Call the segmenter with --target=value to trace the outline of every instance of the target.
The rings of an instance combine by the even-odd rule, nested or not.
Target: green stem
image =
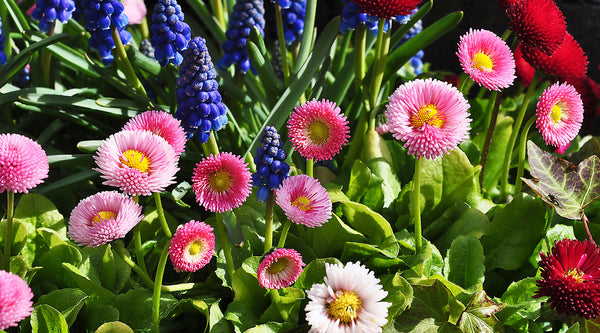
[[[306,175],[313,177],[314,171],[314,159],[307,159],[306,166]]]
[[[290,82],[290,70],[288,62],[288,55],[286,47],[285,37],[283,25],[282,14],[282,10],[280,5],[276,3],[276,22],[278,35],[279,47],[282,60],[282,66],[284,78],[285,85],[288,86]]]
[[[304,30],[297,59],[295,65],[294,72],[297,73],[307,60],[312,48],[314,33],[315,22],[316,14],[317,0],[307,0],[305,15],[304,26]]]
[[[112,36],[115,46],[116,59],[127,79],[127,81],[131,83],[134,89],[137,93],[141,95],[146,96],[146,92],[142,84],[138,78],[132,66],[128,59],[127,54],[120,38],[119,33],[116,27],[112,26]]]
[[[342,170],[349,169],[354,161],[359,157],[362,150],[364,140],[368,127],[367,116],[365,112],[360,112],[360,117],[355,132],[352,136],[349,149],[342,163]]]
[[[222,5],[222,0],[211,0],[211,7],[213,11],[214,16],[216,17],[222,29],[225,30],[226,28],[225,18],[223,4]]]
[[[364,79],[366,71],[366,64],[365,60],[366,48],[366,30],[363,24],[359,24],[354,32],[355,36],[353,54],[354,52],[354,64],[355,76],[354,81],[357,92],[360,92],[362,87],[362,80]]]
[[[119,257],[137,274],[141,277],[143,281],[149,289],[154,289],[154,283],[147,273],[131,259],[129,252],[126,249],[122,240],[118,240],[113,243],[113,248]]]
[[[274,199],[274,195],[271,190],[266,203],[265,226],[265,235],[264,252],[268,251],[272,248],[273,240],[273,217]]]
[[[508,190],[508,176],[510,167],[510,163],[512,158],[512,153],[516,140],[518,134],[530,100],[534,92],[536,87],[539,80],[539,75],[538,71],[536,71],[528,88],[525,95],[524,99],[516,117],[512,132],[508,142],[506,150],[502,168],[501,197],[504,198],[506,197]]]
[[[150,34],[149,29],[148,22],[145,16],[144,17],[140,25],[140,30],[142,35],[142,39],[148,39],[150,38]]]
[[[290,227],[292,222],[289,220],[288,219],[284,225],[278,244],[277,248],[283,248],[285,245],[286,239],[289,232]]]
[[[215,156],[219,154],[219,150],[217,142],[214,133],[215,132],[211,130],[211,132],[207,141],[207,142],[202,144],[202,147],[204,152],[206,156],[212,155],[216,155]]]
[[[216,216],[217,223],[216,224],[217,229],[226,260],[227,270],[230,278],[232,282],[233,276],[235,272],[235,268],[228,238],[226,229],[223,221],[223,217],[221,213],[217,213]]]
[[[375,108],[378,98],[379,92],[384,74],[386,61],[389,49],[391,32],[392,29],[388,29],[385,33],[384,28],[386,19],[380,19],[378,25],[378,33],[375,48],[376,51],[374,61],[373,59],[375,65],[370,87],[369,104],[368,112],[372,112]]]
[[[161,288],[165,269],[168,256],[168,251],[171,243],[169,239],[163,248],[157,267],[154,286],[153,290],[152,305],[152,312],[153,332],[158,333],[160,332],[160,316],[159,316]]]
[[[487,110],[486,114],[491,114],[484,145],[482,151],[480,162],[481,166],[481,171],[479,177],[480,183],[480,187],[483,188],[484,180],[484,175],[489,149],[495,128],[497,120],[498,114],[501,98],[501,93],[498,93],[498,91],[493,91],[489,101],[488,105],[492,110]]]
[[[142,250],[142,245],[140,228],[139,224],[134,227],[134,231],[132,240],[134,244],[136,259],[138,262],[139,267],[143,270],[143,272],[147,274],[147,268],[145,264],[144,256]],[[133,199],[136,204],[139,202],[139,198],[136,194],[133,198]]]
[[[278,309],[280,315],[284,322],[288,322],[287,321],[289,317],[288,313],[283,309],[281,307],[281,298],[277,289],[269,289],[269,294],[273,303],[275,304],[277,309]]]
[[[42,50],[40,62],[41,67],[43,76],[44,84],[46,87],[50,87],[50,73],[51,69],[50,66],[51,62],[52,54],[46,50]],[[55,22],[53,22],[50,27],[49,32],[48,30],[47,36],[52,36],[54,33],[55,26]]]
[[[5,235],[4,242],[4,250],[3,255],[2,266],[6,271],[10,271],[10,266],[11,244],[12,246],[11,235],[13,218],[14,208],[14,192],[7,190],[7,215]]]
[[[415,170],[412,182],[412,202],[413,214],[412,218],[414,223],[415,229],[415,239],[416,253],[419,254],[422,250],[422,239],[420,207],[420,189],[421,177],[422,159],[417,157],[415,164]]]
[[[153,193],[153,194],[155,201],[156,208],[160,224],[163,230],[163,231],[168,238],[172,238],[172,234],[166,220],[162,204],[160,193],[157,192]]]
[[[532,116],[525,124],[521,133],[521,138],[519,148],[519,157],[518,155],[519,160],[516,180],[514,194],[521,192],[522,182],[521,177],[523,176],[524,172],[525,157],[526,153],[527,138],[529,130],[537,118],[536,116]]]

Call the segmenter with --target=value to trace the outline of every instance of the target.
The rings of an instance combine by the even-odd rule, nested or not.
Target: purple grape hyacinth
[[[282,9],[286,9],[290,8],[290,7],[294,1],[292,0],[271,0],[271,3],[278,3],[279,5]]]
[[[2,30],[2,21],[0,17],[0,65],[2,65],[6,63],[7,61],[7,56],[4,52],[4,47],[5,37]]]
[[[46,32],[50,31],[52,25],[57,19],[63,23],[67,23],[70,19],[75,9],[75,2],[72,0],[36,0],[36,8],[31,13],[32,18],[39,21],[39,30],[46,33]]]
[[[191,38],[191,30],[188,24],[184,23],[184,15],[179,4],[174,0],[159,0],[154,8],[154,12],[152,16],[152,24],[150,30],[152,34],[151,43],[155,50],[155,57],[162,66],[166,66],[169,62],[176,66],[180,65],[183,60],[182,52],[188,48],[188,44]]]
[[[184,52],[183,61],[179,69],[180,76],[177,80],[177,87],[176,95],[179,106],[175,114],[175,118],[180,119],[189,139],[193,135],[202,143],[207,142],[211,130],[219,131],[227,124],[226,106],[222,103],[216,79],[217,74],[213,64],[204,39],[200,37],[195,37],[189,43],[189,48]]]
[[[295,0],[291,1],[286,1],[290,3],[287,9],[282,7],[282,17],[284,32],[285,41],[288,46],[302,36],[304,29],[304,22],[306,11],[306,7],[307,3],[306,0]]]
[[[287,178],[289,173],[290,167],[285,161],[287,157],[287,153],[283,148],[283,143],[276,129],[271,126],[267,126],[264,131],[261,137],[261,145],[257,147],[254,159],[257,171],[252,176],[253,186],[259,188],[257,192],[257,201],[266,202],[272,190],[277,189],[283,180]]]
[[[86,29],[91,35],[89,42],[89,47],[93,50],[97,50],[105,66],[108,66],[113,62],[114,58],[111,52],[115,45],[112,35],[111,26],[116,27],[120,38],[123,44],[128,44],[131,40],[132,36],[125,28],[128,23],[128,18],[123,12],[124,8],[123,4],[117,0],[88,0],[87,9],[85,16],[87,21],[86,25]]]

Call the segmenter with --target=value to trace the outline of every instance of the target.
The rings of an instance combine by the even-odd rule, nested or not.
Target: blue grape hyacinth
[[[278,3],[279,5],[282,9],[286,9],[290,8],[290,7],[294,1],[292,0],[271,0],[271,3]]]
[[[415,74],[417,75],[422,74],[423,70],[423,63],[424,51],[420,49],[409,61],[409,63],[413,68]],[[414,25],[403,37],[399,42],[398,46],[404,43],[419,33],[423,30],[422,20],[418,20]],[[408,15],[409,18],[412,15]]]
[[[224,70],[231,66],[232,64],[236,64],[241,72],[245,73],[252,67],[246,51],[245,45],[251,30],[254,26],[259,30],[261,35],[264,36],[264,26],[265,26],[263,1],[257,0],[238,0],[234,6],[229,18],[228,28],[226,32],[227,40],[223,42],[222,46],[224,53],[223,58],[218,61],[217,65],[219,69]]]
[[[36,0],[36,8],[31,13],[32,18],[39,21],[39,30],[46,33],[50,30],[52,25],[57,19],[63,23],[67,23],[70,19],[75,9],[75,2],[72,0]]]
[[[378,20],[377,16],[368,14],[366,13],[360,12],[360,7],[355,3],[348,0],[344,0],[345,7],[342,12],[342,19],[340,27],[340,33],[345,34],[352,30],[355,30],[359,24],[365,25],[366,30],[370,31],[376,35],[378,28]],[[390,25],[390,21],[386,20],[384,28],[386,32]]]
[[[12,81],[13,85],[20,88],[24,88],[30,81],[30,64],[27,64],[20,72],[15,75]]]
[[[2,30],[2,21],[0,17],[0,65],[2,65],[6,63],[7,61],[7,56],[4,52],[4,47],[5,37]]]
[[[287,178],[289,173],[290,167],[285,161],[287,157],[287,153],[283,148],[283,143],[276,129],[271,126],[267,126],[261,136],[260,145],[256,150],[254,161],[256,165],[256,171],[252,176],[253,186],[258,187],[257,196],[257,201],[266,202],[272,190],[277,189],[283,180]]]
[[[285,41],[288,46],[302,36],[304,29],[304,22],[306,11],[306,0],[294,0],[292,1],[286,1],[290,3],[287,9],[282,7],[282,18],[284,31]]]
[[[150,30],[152,34],[151,43],[155,50],[155,57],[161,66],[166,66],[169,62],[176,66],[180,65],[183,60],[182,52],[188,48],[188,44],[191,38],[191,30],[188,24],[184,23],[184,15],[179,4],[174,0],[159,0],[154,8],[154,12],[152,16],[152,24]]]
[[[189,138],[194,135],[202,143],[207,142],[211,129],[217,131],[223,128],[228,122],[225,105],[222,103],[216,79],[217,74],[213,64],[204,39],[200,37],[195,37],[189,42],[188,47],[183,56],[183,61],[179,69],[180,76],[176,82],[178,87],[176,95],[179,106],[175,114],[176,118],[180,120]]]
[[[111,52],[115,45],[112,35],[112,26],[116,27],[120,38],[123,44],[128,44],[131,40],[132,36],[125,28],[128,23],[128,18],[123,12],[124,8],[123,4],[117,0],[88,0],[87,9],[84,16],[87,21],[86,25],[86,29],[91,35],[89,41],[89,47],[93,50],[97,50],[105,66],[108,66],[113,62],[114,58]]]

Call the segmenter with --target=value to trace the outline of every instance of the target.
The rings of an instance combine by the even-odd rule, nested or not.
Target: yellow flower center
[[[421,108],[417,113],[412,115],[410,121],[412,126],[417,129],[422,127],[425,124],[433,125],[439,128],[443,127],[444,121],[442,117],[439,113],[435,105],[429,104]]]
[[[483,53],[477,52],[479,53],[476,53],[472,60],[473,62],[473,68],[476,68],[483,71],[492,71],[493,67],[493,65],[492,61],[489,56]]]
[[[128,150],[123,153],[123,155],[120,159],[123,166],[125,166],[139,170],[140,172],[147,173],[149,169],[150,165],[150,161],[142,152],[135,150]]]
[[[231,184],[231,178],[229,174],[225,171],[224,170],[220,170],[210,175],[209,179],[209,183],[213,191],[217,192],[221,192],[225,191],[229,189]]]
[[[101,223],[112,218],[113,219],[117,217],[117,214],[114,213],[110,211],[100,211],[92,218],[91,222],[94,223]]]
[[[303,211],[311,210],[312,208],[310,199],[304,196],[300,196],[291,202],[292,205],[298,208]]]
[[[573,277],[576,283],[580,283],[585,281],[584,273],[579,269],[577,268],[573,268],[569,270],[568,270],[565,275]]]
[[[561,120],[562,116],[562,108],[557,104],[555,104],[552,108],[550,115],[552,120],[554,123],[558,123]]]
[[[193,256],[197,255],[198,253],[202,252],[203,248],[203,244],[201,241],[197,240],[194,240],[190,245],[188,249],[188,253]]]
[[[319,144],[326,142],[329,137],[329,128],[324,122],[320,121],[315,121],[309,126],[308,131],[310,138],[314,143]]]
[[[358,312],[360,311],[362,306],[362,302],[358,295],[353,291],[346,292],[344,291],[336,291],[336,299],[326,305],[327,311],[330,317],[335,320],[339,319],[341,323],[348,324],[352,323],[358,316]]]
[[[289,264],[289,262],[287,258],[279,258],[279,259],[271,264],[267,270],[270,274],[275,274],[279,273],[285,269]]]

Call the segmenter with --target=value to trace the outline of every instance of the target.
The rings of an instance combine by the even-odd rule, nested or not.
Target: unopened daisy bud
[[[169,256],[177,271],[195,272],[208,264],[213,256],[215,247],[215,237],[213,233],[213,229],[209,224],[192,220],[191,221],[179,227],[173,236],[169,250]]]
[[[262,259],[257,270],[257,278],[260,286],[267,289],[279,289],[291,286],[298,278],[302,272],[302,267],[305,265],[300,254],[293,249],[278,248],[266,254]]]
[[[48,32],[51,26],[57,19],[64,24],[68,22],[72,15],[75,8],[75,2],[72,0],[37,0],[35,9],[31,13],[32,18],[39,21],[39,29],[43,32]]]
[[[105,65],[110,65],[114,59],[111,50],[115,48],[115,44],[112,35],[111,26],[114,26],[118,30],[120,39],[124,45],[129,43],[132,38],[131,33],[124,29],[128,23],[128,17],[123,13],[124,9],[123,4],[117,0],[88,0],[88,6],[85,14],[87,21],[86,26],[86,30],[90,33],[89,46],[92,50],[96,50]]]
[[[33,310],[33,304],[32,300],[34,295],[31,289],[23,279],[17,275],[0,269],[0,330],[5,330],[10,327],[16,327],[20,321],[30,316],[30,315]]]
[[[271,126],[267,126],[264,131],[261,137],[261,144],[256,150],[256,155],[254,159],[257,170],[253,175],[253,187],[259,187],[257,194],[258,201],[266,202],[271,191],[279,187],[282,181],[287,178],[290,169],[288,164],[285,161],[287,154],[283,148],[283,143],[280,139],[280,136],[275,128]]]
[[[151,41],[152,45],[155,49],[155,57],[160,64],[164,66],[170,63],[176,66],[180,65],[183,60],[182,52],[186,50],[191,37],[191,30],[188,24],[184,22],[184,15],[179,4],[174,0],[158,0],[154,8],[154,12],[152,16],[152,23],[150,30],[152,34]]]

